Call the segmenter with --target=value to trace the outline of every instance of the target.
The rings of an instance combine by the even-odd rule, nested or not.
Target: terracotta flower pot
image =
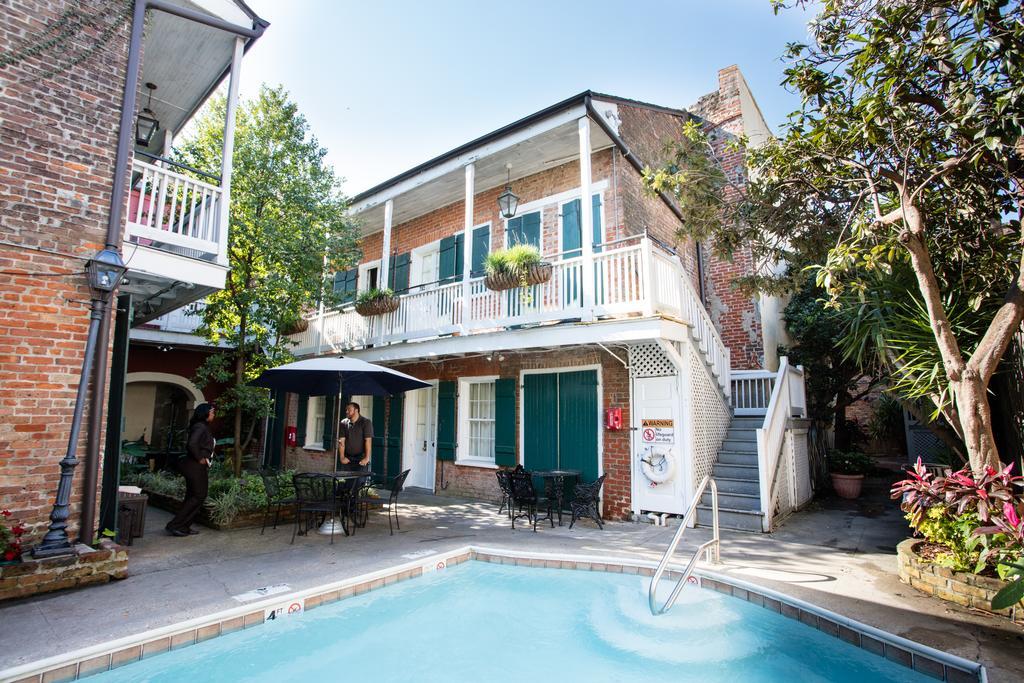
[[[855,499],[859,497],[863,488],[864,474],[859,474],[853,475],[832,473],[831,476],[833,487],[837,495],[845,499]]]

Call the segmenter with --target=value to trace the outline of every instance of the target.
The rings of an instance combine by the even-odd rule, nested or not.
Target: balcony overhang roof
[[[144,151],[159,155],[163,147],[163,130],[177,135],[227,76],[229,72],[234,48],[235,35],[160,11],[151,10],[147,14],[147,24],[140,84],[151,83],[156,85],[151,107],[160,123],[161,131]],[[258,16],[241,0],[167,0],[173,4],[220,19],[243,28],[251,29],[270,25]],[[145,87],[139,87],[138,108],[146,107],[150,96]],[[250,49],[256,38],[247,38],[244,50]]]

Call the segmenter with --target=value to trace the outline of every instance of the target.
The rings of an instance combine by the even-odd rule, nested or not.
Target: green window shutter
[[[344,271],[334,273],[333,292],[340,297],[343,302],[349,302],[354,300],[357,292],[357,283],[358,269],[355,268]]]
[[[464,253],[463,245],[464,241],[464,233],[443,238],[440,242],[439,263],[439,283],[447,283],[461,280],[462,276]]]
[[[471,277],[481,276],[484,272],[484,262],[488,253],[490,252],[490,226],[484,226],[474,229],[472,235],[472,246]]]
[[[506,225],[506,246],[511,246],[520,243],[521,235],[522,217],[514,217],[516,218],[509,219]]]
[[[558,462],[557,456],[558,440],[558,375],[553,373],[527,374],[523,376],[523,402],[524,408],[522,417],[524,428],[523,455],[524,467],[530,470],[540,470],[557,468]]]
[[[403,431],[404,396],[400,394],[389,397],[390,406],[388,424],[388,434],[386,442],[386,476],[391,477],[397,476],[401,470],[401,447]]]
[[[567,259],[581,256],[580,205],[579,199],[566,203],[562,208],[562,244],[563,258]]]
[[[410,253],[406,252],[391,257],[390,261],[389,276],[389,282],[388,286],[397,294],[403,293],[408,289],[409,283],[410,259]]]
[[[372,418],[374,429],[374,436],[371,440],[372,451],[371,454],[371,471],[376,474],[383,475],[384,471],[384,462],[385,450],[384,431],[385,401],[382,396],[374,396],[372,404]]]
[[[454,461],[456,449],[456,383],[452,381],[441,381],[438,385],[437,447],[437,459],[443,461]]]
[[[495,381],[495,465],[514,467],[517,463],[515,448],[516,436],[516,420],[515,379],[509,378],[503,378]]]
[[[325,450],[329,450],[336,447],[334,436],[335,429],[334,420],[334,414],[336,397],[332,395],[325,396],[324,428],[322,437],[323,439],[322,443]]]
[[[540,212],[534,212],[523,216],[522,233],[522,243],[527,244],[531,244],[540,249],[541,245],[540,235],[541,221],[541,216]]]
[[[594,481],[598,475],[598,421],[597,374],[595,370],[567,372],[558,374],[558,449],[559,457],[558,468],[581,469],[583,481]]]
[[[601,202],[601,195],[596,193],[593,197],[593,246],[594,244],[593,253],[600,253],[602,249],[601,245],[603,241],[602,237]]]
[[[304,395],[298,395],[297,426],[297,443],[300,447],[305,444],[306,436],[306,429],[308,406],[308,396]]]

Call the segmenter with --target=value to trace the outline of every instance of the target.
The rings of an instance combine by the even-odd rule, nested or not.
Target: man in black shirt
[[[372,450],[373,426],[371,420],[361,416],[359,403],[351,402],[346,405],[346,419],[342,420],[339,431],[338,450],[340,457],[340,470],[368,471]]]

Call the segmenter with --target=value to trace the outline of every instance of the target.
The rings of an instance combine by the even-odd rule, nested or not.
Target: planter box
[[[958,605],[992,612],[991,601],[995,594],[1008,582],[995,578],[960,572],[928,562],[917,554],[916,549],[923,542],[919,539],[907,539],[897,546],[899,576],[900,580],[925,593]],[[1013,607],[993,612],[1013,619],[1024,617],[1024,602],[1017,604],[1016,615]]]
[[[262,526],[263,518],[263,510],[252,511],[239,514],[227,525],[218,525],[210,518],[210,510],[204,506],[196,517],[196,522],[211,529],[224,530],[244,529]],[[158,493],[146,491],[149,498],[149,503],[155,507],[176,513],[180,508],[183,501]],[[293,509],[286,507],[281,510],[278,523],[291,522],[294,518]],[[267,520],[268,525],[272,525],[273,519],[272,517]]]
[[[492,291],[502,291],[523,286],[531,286],[545,283],[550,280],[552,273],[552,263],[542,262],[528,267],[524,281],[509,273],[497,273],[485,276],[485,286]]]
[[[400,299],[396,296],[384,297],[361,303],[356,304],[355,309],[358,314],[364,317],[369,317],[381,315],[396,311],[399,307]]]

